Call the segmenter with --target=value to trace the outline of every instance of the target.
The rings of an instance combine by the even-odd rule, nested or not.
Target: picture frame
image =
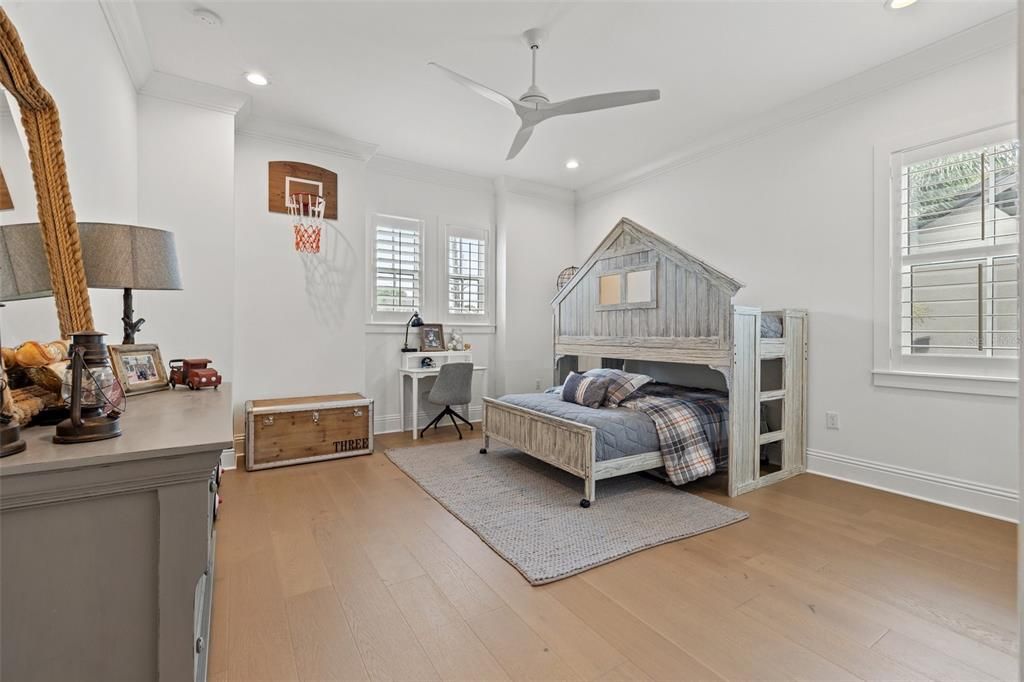
[[[142,394],[169,389],[167,371],[157,344],[122,344],[108,346],[114,375],[122,385],[126,396]]]
[[[445,338],[442,324],[425,324],[420,327],[420,352],[444,352],[446,348]]]

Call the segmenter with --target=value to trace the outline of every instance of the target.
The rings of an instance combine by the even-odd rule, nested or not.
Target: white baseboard
[[[1018,523],[1018,493],[1014,490],[883,463],[817,450],[808,449],[808,472],[878,489],[1015,523]]]
[[[237,469],[237,460],[235,448],[230,448],[222,451],[221,458],[221,467],[225,470]]]
[[[374,434],[380,434],[398,432],[402,430],[400,414],[384,415],[374,414]],[[472,422],[478,422],[482,420],[483,405],[470,405],[467,418]],[[427,424],[442,408],[438,408],[430,411],[420,411],[417,421],[421,426]],[[410,416],[406,414],[406,428],[411,430]],[[461,414],[467,414],[462,409],[454,407]]]

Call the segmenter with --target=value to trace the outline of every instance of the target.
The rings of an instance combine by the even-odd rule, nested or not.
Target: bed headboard
[[[590,356],[703,364],[715,366],[730,365],[732,355],[732,297],[744,285],[627,218],[622,218],[553,301],[556,356]]]

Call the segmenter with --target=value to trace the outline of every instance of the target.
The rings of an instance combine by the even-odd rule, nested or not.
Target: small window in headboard
[[[620,274],[610,274],[599,277],[599,294],[598,301],[599,305],[617,305],[621,303],[621,296],[622,278]]]
[[[629,303],[645,303],[653,300],[653,269],[630,271],[626,276],[626,301]]]
[[[649,265],[628,267],[604,273],[598,277],[598,290],[596,310],[617,310],[637,308],[654,308],[657,304],[656,267]]]

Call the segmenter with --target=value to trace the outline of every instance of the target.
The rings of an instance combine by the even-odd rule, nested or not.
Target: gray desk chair
[[[451,408],[453,404],[461,405],[471,403],[473,363],[447,363],[440,366],[440,371],[427,398],[430,403],[445,407],[420,433],[421,437],[432,426],[436,427],[441,419],[448,415],[461,440],[462,434],[455,419],[463,422],[473,429],[473,425],[466,419]]]

